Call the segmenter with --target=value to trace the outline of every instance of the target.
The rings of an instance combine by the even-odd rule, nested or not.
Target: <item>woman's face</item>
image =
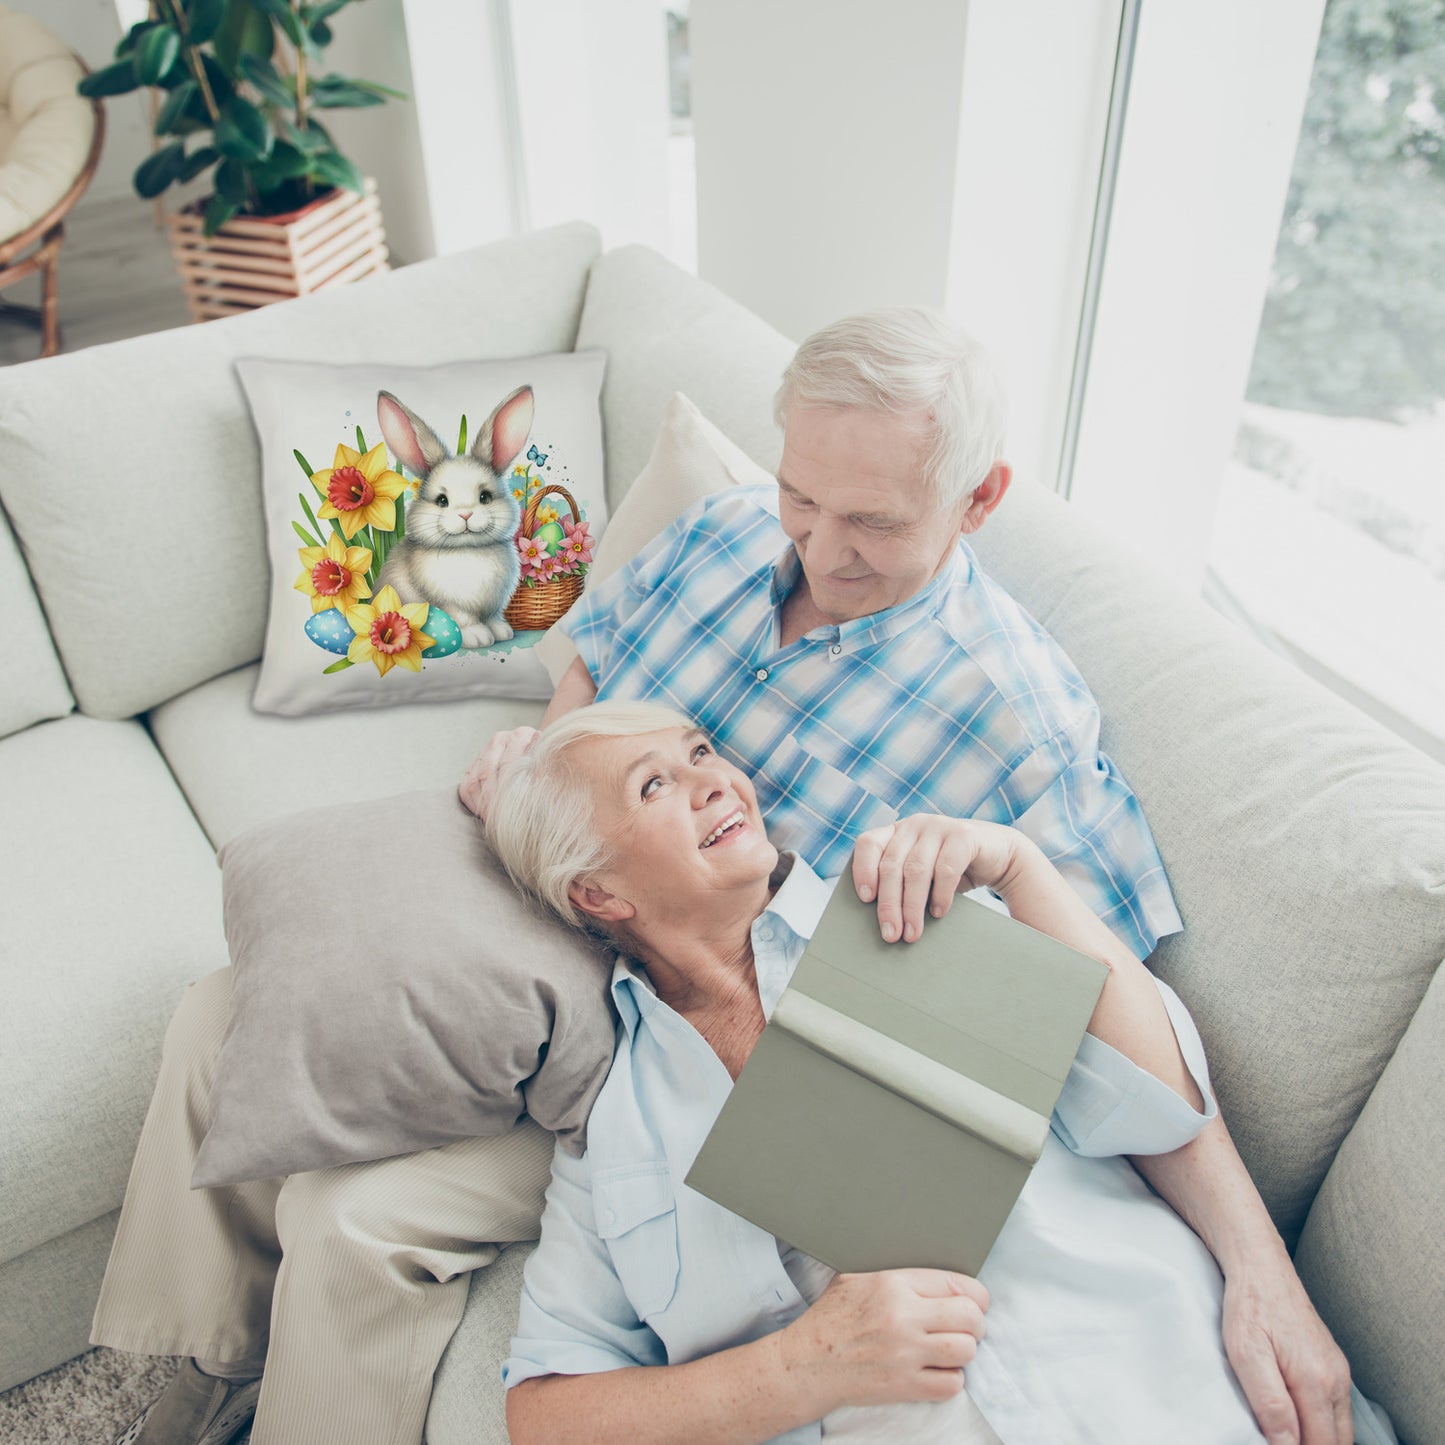
[[[635,917],[642,925],[704,906],[711,914],[735,895],[741,909],[753,906],[759,883],[765,885],[777,861],[777,851],[767,840],[754,789],[744,773],[717,755],[702,730],[676,728],[637,736],[590,738],[569,750],[574,767],[591,788],[597,830],[607,842],[613,861],[590,882],[627,906],[617,917]],[[593,913],[592,900],[580,898],[579,903]]]

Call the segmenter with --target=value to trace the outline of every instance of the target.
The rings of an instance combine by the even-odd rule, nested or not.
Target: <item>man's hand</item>
[[[496,774],[501,766],[525,752],[539,735],[537,728],[525,726],[494,735],[469,767],[459,786],[459,796],[468,809],[484,822],[491,802]]]
[[[1353,1445],[1349,1366],[1286,1259],[1282,1267],[1243,1271],[1236,1279],[1226,1278],[1223,1330],[1226,1352],[1269,1445]]]

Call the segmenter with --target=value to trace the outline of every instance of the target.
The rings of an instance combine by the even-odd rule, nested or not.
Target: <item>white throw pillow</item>
[[[608,526],[591,568],[590,581],[600,582],[622,567],[685,511],[712,494],[732,486],[775,482],[774,478],[713,425],[686,396],[679,392],[671,398],[647,465],[637,477]],[[535,652],[556,685],[579,653],[563,631],[554,627],[537,645]]]

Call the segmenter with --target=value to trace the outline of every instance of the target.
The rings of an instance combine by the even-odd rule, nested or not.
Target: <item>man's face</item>
[[[812,602],[827,619],[839,623],[884,611],[916,595],[944,568],[966,526],[971,504],[968,496],[940,512],[927,500],[921,472],[926,449],[920,420],[883,411],[796,407],[788,413],[782,459],[778,469],[781,525],[797,549]]]

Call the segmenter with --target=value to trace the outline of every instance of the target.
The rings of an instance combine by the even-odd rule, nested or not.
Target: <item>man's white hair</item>
[[[775,421],[785,427],[788,413],[794,407],[865,409],[923,416],[928,447],[922,478],[928,497],[940,508],[949,507],[972,493],[1003,455],[1006,413],[1003,390],[984,347],[942,315],[921,307],[880,310],[842,319],[804,339],[785,372],[774,403]]]
[[[610,854],[596,827],[592,779],[582,779],[569,755],[579,742],[598,737],[636,736],[676,728],[693,729],[692,721],[665,705],[643,701],[609,701],[582,707],[550,724],[526,751],[498,772],[486,823],[487,838],[517,887],[574,926],[597,931],[591,920],[577,910],[569,895],[569,886],[607,866]]]

